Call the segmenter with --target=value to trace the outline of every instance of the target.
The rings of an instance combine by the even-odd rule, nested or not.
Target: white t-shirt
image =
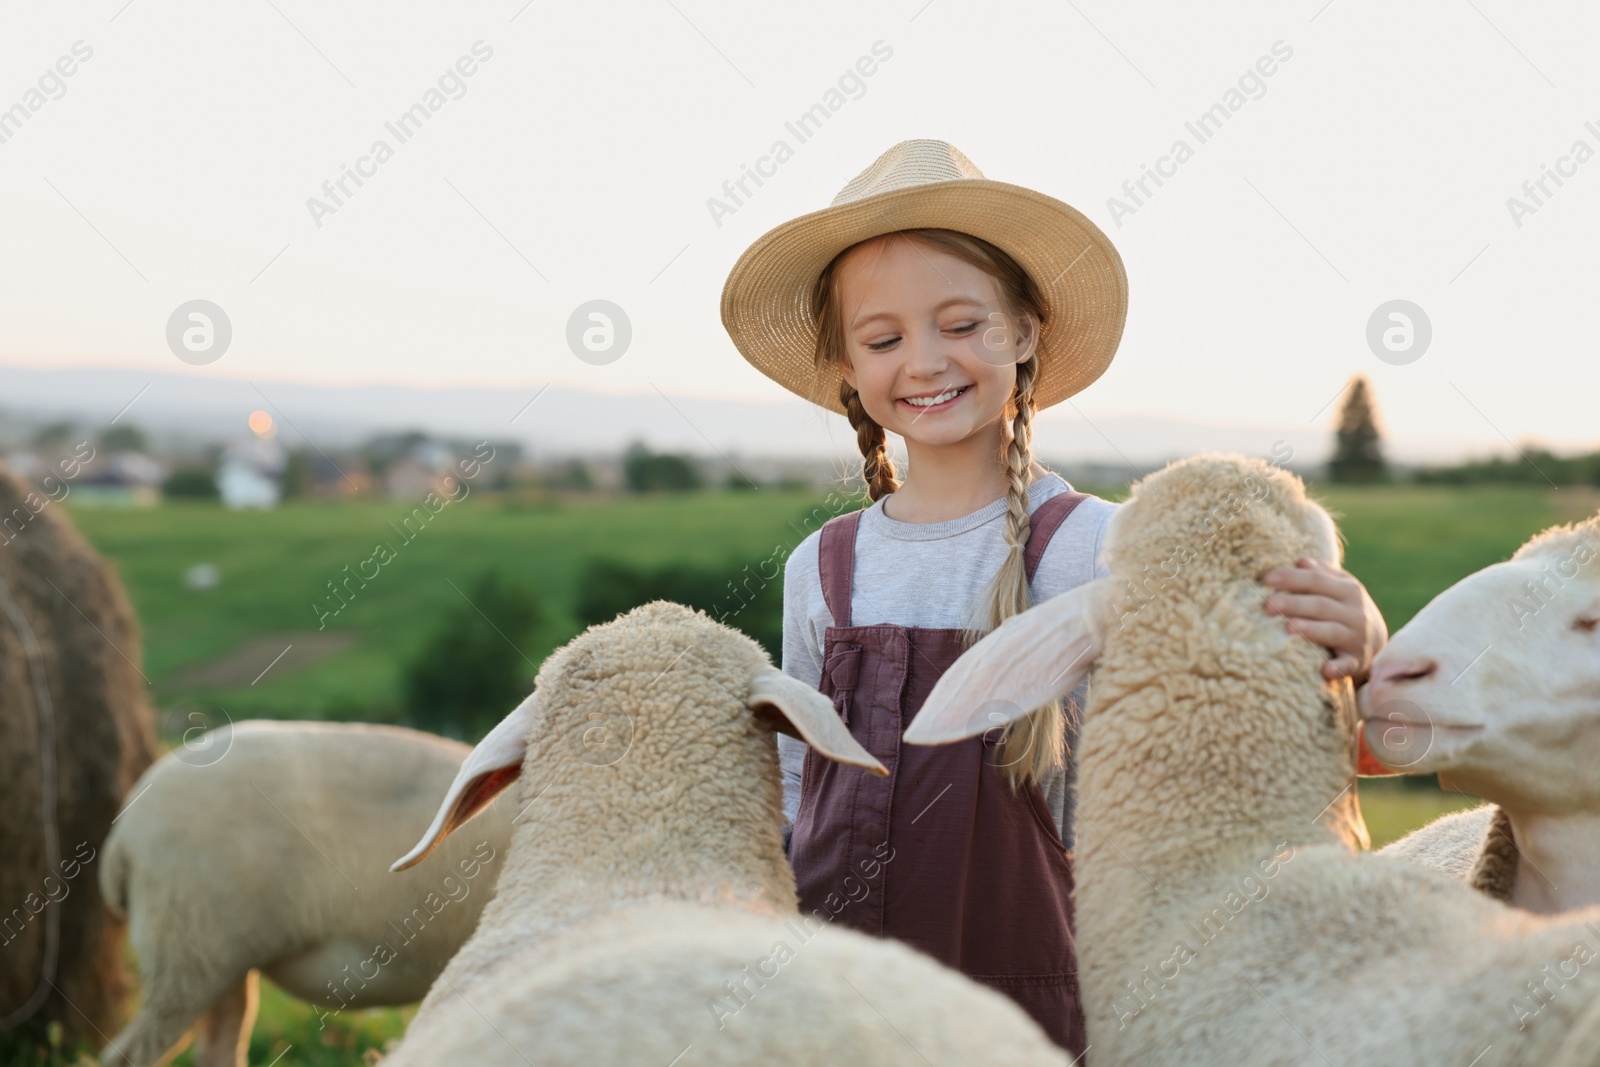
[[[852,625],[891,624],[932,628],[961,627],[1006,555],[1004,497],[962,517],[937,523],[909,523],[889,518],[884,512],[885,497],[864,510],[857,531],[850,611]],[[821,676],[823,634],[835,622],[824,599],[818,568],[820,529],[807,536],[788,557],[784,572],[783,671],[818,689]],[[1080,502],[1056,530],[1040,561],[1030,588],[1034,605],[1109,573],[1099,555],[1106,523],[1118,505],[1092,496]],[[1067,722],[1067,765],[1038,783],[1066,847],[1072,848],[1071,789],[1075,774],[1076,723]],[[798,808],[805,742],[779,733],[778,742],[784,781],[784,814],[792,823]],[[1073,488],[1053,471],[1029,485],[1030,515],[1044,502]],[[1087,680],[1072,694],[1080,708],[1085,704]]]

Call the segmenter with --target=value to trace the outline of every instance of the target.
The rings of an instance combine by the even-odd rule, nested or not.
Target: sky
[[[721,284],[741,251],[772,226],[827,205],[842,186],[898,140],[930,136],[954,143],[991,178],[1035,188],[1074,205],[1108,234],[1124,260],[1130,293],[1126,328],[1113,366],[1072,404],[1085,418],[1136,413],[1221,421],[1327,424],[1350,374],[1371,376],[1385,428],[1411,436],[1600,447],[1593,398],[1600,393],[1592,310],[1600,274],[1600,77],[1585,49],[1600,36],[1600,11],[1573,2],[1530,7],[1493,0],[1383,4],[1353,0],[1220,4],[1008,3],[937,0],[789,5],[673,0],[614,3],[309,4],[302,0],[251,0],[225,5],[156,0],[0,8],[0,366],[116,367],[265,382],[533,388],[552,382],[598,390],[767,400],[786,395],[741,359],[719,322]],[[169,319],[194,299],[221,307],[232,335],[220,358],[191,366],[169,345]],[[567,341],[573,312],[597,299],[622,309],[632,337],[616,359],[579,358]],[[1421,309],[1432,340],[1399,354],[1369,345],[1369,320],[1396,299]],[[793,153],[730,212],[709,203],[782,138]],[[804,144],[785,125],[838,88],[844,101]],[[1217,103],[1229,117],[1202,142],[1188,126]],[[402,139],[390,127],[415,104],[437,107]],[[367,176],[328,193],[349,167]]]

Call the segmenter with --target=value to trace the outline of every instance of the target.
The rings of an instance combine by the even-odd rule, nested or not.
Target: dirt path
[[[267,635],[249,639],[221,657],[180,668],[166,681],[170,687],[186,689],[231,687],[252,684],[264,675],[268,678],[304,667],[343,651],[355,642],[356,636],[347,632],[326,631]]]

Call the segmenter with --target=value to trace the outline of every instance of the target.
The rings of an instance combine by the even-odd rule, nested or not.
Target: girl
[[[755,241],[731,271],[722,298],[723,321],[746,360],[787,388],[847,417],[856,432],[872,506],[828,521],[789,555],[784,582],[783,669],[830,696],[853,735],[891,771],[887,779],[815,758],[800,740],[780,736],[790,847],[802,910],[905,941],[1013,998],[1074,1057],[1086,1050],[1072,944],[1071,749],[1083,687],[1073,695],[1071,715],[1052,703],[1012,727],[943,747],[900,746],[901,735],[940,675],[973,640],[1011,615],[1107,572],[1099,558],[1101,536],[1115,505],[1077,491],[1031,457],[1031,417],[1094,382],[1116,352],[1126,310],[1126,284],[1120,258],[1102,231],[1070,206],[1032,190],[986,179],[962,153],[942,141],[918,140],[897,144],[843,189],[829,208],[788,222]],[[1267,573],[1267,609],[1289,616],[1288,627],[1333,650],[1324,675],[1361,677],[1386,636],[1384,622],[1359,582],[1345,572],[1304,560]],[[902,483],[886,445],[888,431],[904,438],[910,467]]]

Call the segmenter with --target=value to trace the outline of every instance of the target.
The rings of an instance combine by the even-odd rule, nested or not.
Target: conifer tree
[[[1330,481],[1337,483],[1369,483],[1384,480],[1387,473],[1376,416],[1375,400],[1370,383],[1364,375],[1356,375],[1349,386],[1337,420],[1334,451],[1328,467]]]

